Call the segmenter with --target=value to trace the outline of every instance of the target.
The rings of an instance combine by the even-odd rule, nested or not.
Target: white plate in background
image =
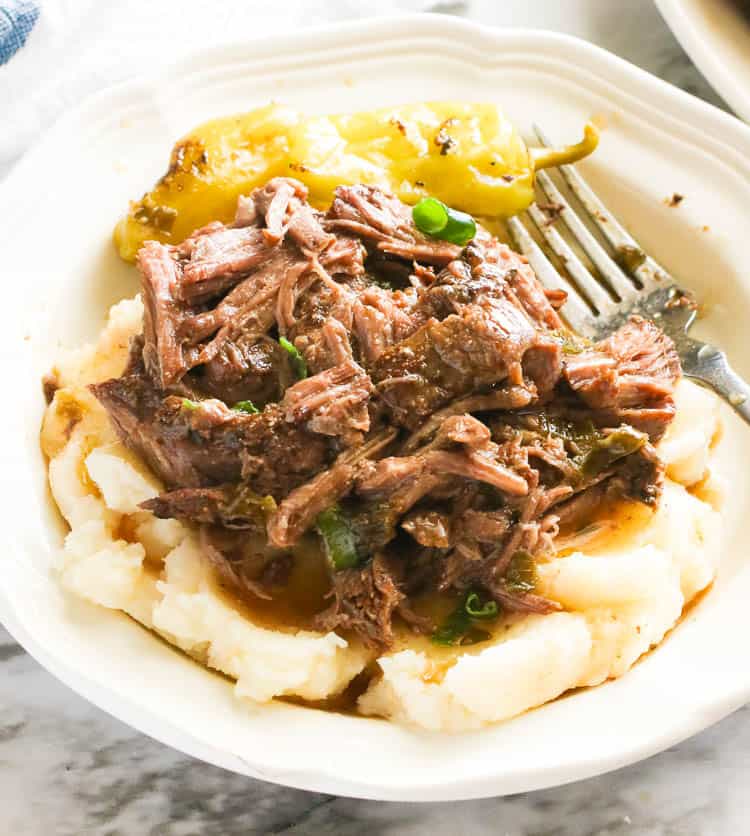
[[[685,50],[706,78],[731,107],[746,121],[750,121],[750,0],[655,0],[656,5]]]
[[[0,187],[0,269],[4,282],[4,401],[0,416],[0,459],[4,467],[0,513],[0,620],[34,657],[69,686],[121,720],[182,751],[243,774],[316,791],[389,800],[441,801],[515,793],[590,776],[648,756],[706,727],[750,699],[750,667],[746,662],[746,637],[750,631],[750,570],[743,524],[750,515],[747,464],[750,459],[750,434],[727,409],[722,467],[734,481],[726,503],[728,540],[716,586],[661,645],[620,680],[563,698],[509,722],[472,733],[445,735],[417,731],[379,720],[338,715],[286,704],[252,707],[234,698],[230,682],[203,669],[122,615],[66,597],[48,571],[64,533],[49,500],[37,433],[43,409],[40,380],[62,347],[77,346],[100,331],[109,304],[138,290],[136,271],[116,258],[110,231],[130,199],[141,194],[165,168],[172,143],[189,128],[210,117],[248,109],[274,98],[311,111],[328,112],[412,101],[453,98],[500,103],[523,130],[536,121],[557,137],[576,139],[585,120],[597,114],[607,126],[598,152],[581,167],[602,195],[652,253],[704,299],[706,315],[700,329],[727,349],[739,372],[750,373],[746,334],[750,317],[750,276],[747,271],[747,215],[750,204],[750,127],[583,41],[544,32],[492,29],[441,16],[408,16],[333,27],[210,50],[149,77],[102,93],[68,114],[31,150]],[[678,208],[668,208],[663,200],[676,191],[686,196]]]

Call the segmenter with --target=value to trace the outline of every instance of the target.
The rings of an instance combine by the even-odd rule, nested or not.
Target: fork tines
[[[535,180],[555,214],[551,216],[538,204],[533,204],[526,213],[553,254],[563,264],[570,281],[561,275],[519,218],[511,218],[508,223],[510,233],[517,247],[527,258],[544,285],[553,289],[565,289],[568,293],[568,299],[561,312],[573,329],[586,336],[598,336],[610,329],[608,325],[627,316],[638,304],[639,299],[655,290],[672,286],[676,282],[659,265],[644,253],[638,244],[605,206],[573,166],[559,166],[561,175],[580,204],[591,225],[599,231],[620,263],[599,242],[573,208],[547,172],[539,170]],[[590,260],[596,271],[592,273],[554,226],[557,217],[561,220],[575,242]],[[535,131],[541,144],[548,146],[552,144],[536,125]]]

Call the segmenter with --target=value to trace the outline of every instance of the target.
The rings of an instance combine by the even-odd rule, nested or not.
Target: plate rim
[[[742,119],[750,121],[750,94],[744,90],[741,84],[737,83],[731,71],[722,61],[716,50],[710,48],[700,37],[680,0],[654,0],[658,10],[684,50],[713,88]],[[750,68],[750,59],[747,66]]]
[[[275,770],[271,775],[237,755],[205,744],[183,729],[166,725],[163,720],[107,687],[69,669],[63,659],[50,655],[17,621],[0,582],[0,621],[31,656],[71,689],[102,710],[155,739],[189,755],[248,776],[307,790],[331,792],[337,795],[381,800],[412,801],[456,800],[496,796],[490,785],[504,780],[499,772],[486,777],[478,788],[467,787],[465,779],[420,785],[416,791],[387,788],[357,779],[342,785],[340,776],[324,771]],[[500,29],[473,22],[435,14],[411,14],[382,18],[371,18],[311,28],[296,33],[265,38],[263,42],[288,51],[323,35],[341,40],[355,33],[381,32],[387,39],[388,29],[414,27],[468,40],[478,35],[479,43],[471,43],[484,52],[489,45],[531,38],[543,43],[562,45],[587,53],[593,61],[607,66],[609,83],[626,93],[645,84],[653,91],[652,99],[670,106],[670,116],[689,127],[689,134],[710,139],[707,133],[690,122],[697,113],[722,131],[721,141],[728,142],[750,163],[750,129],[734,117],[674,87],[601,48],[573,36],[533,29]],[[651,739],[650,745],[623,751],[620,757],[603,756],[572,768],[567,765],[528,776],[522,789],[533,790],[586,778],[635,762],[684,739],[729,714],[750,698],[750,680],[714,704],[711,711],[694,711],[660,737]],[[228,53],[256,42],[251,38],[193,52],[150,73],[148,78],[138,77],[107,88],[92,95],[59,118],[51,129],[22,156],[0,185],[0,212],[6,195],[11,195],[34,158],[92,109],[121,97],[131,97],[178,73],[183,65],[198,58],[210,64]],[[520,792],[516,788],[502,792]]]

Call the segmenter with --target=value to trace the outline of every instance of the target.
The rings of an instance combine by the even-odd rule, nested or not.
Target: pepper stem
[[[585,125],[583,138],[579,143],[559,148],[550,148],[546,147],[529,149],[530,157],[534,170],[538,170],[576,162],[592,153],[597,147],[599,140],[599,131],[593,123],[589,122]]]

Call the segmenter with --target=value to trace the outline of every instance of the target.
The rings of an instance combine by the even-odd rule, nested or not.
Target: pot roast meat
[[[512,384],[523,384],[523,362],[526,351],[538,344],[538,335],[527,319],[507,300],[499,300],[490,307],[469,306],[441,321],[431,319],[410,337],[386,350],[372,367],[371,374],[383,403],[389,411],[394,422],[413,430],[432,413],[453,399],[467,394],[472,391],[508,380]]]
[[[449,515],[439,511],[426,509],[409,513],[401,523],[401,528],[408,532],[417,543],[428,548],[448,548],[451,544],[451,519]]]
[[[625,458],[620,466],[607,483],[610,493],[640,502],[648,506],[655,507],[658,503],[663,490],[665,475],[665,463],[660,459],[656,450],[651,444],[645,444],[635,453]]]
[[[454,260],[445,267],[424,293],[421,304],[430,315],[443,318],[451,313],[457,313],[465,305],[478,303],[491,304],[493,300],[504,298],[522,310],[537,329],[559,330],[564,327],[561,319],[551,304],[543,287],[529,266],[526,259],[490,238],[488,233],[480,228],[481,232],[474,241],[467,246],[460,259]]]
[[[339,499],[349,493],[357,477],[371,465],[370,460],[378,458],[392,442],[396,434],[392,429],[382,429],[372,433],[364,444],[344,450],[329,467],[308,482],[295,488],[280,502],[278,508],[269,517],[267,527],[269,543],[282,547],[293,546],[314,523],[319,513],[335,504]]]
[[[143,502],[140,507],[151,512],[157,517],[164,519],[175,518],[190,523],[220,526],[229,529],[248,531],[258,534],[264,533],[267,513],[273,508],[274,503],[268,497],[261,497],[246,487],[234,484],[213,487],[197,488],[180,488]]]
[[[252,401],[256,407],[262,408],[265,404],[278,401],[294,381],[287,354],[276,341],[266,336],[256,339],[254,335],[240,334],[236,340],[228,340],[209,362],[195,370],[194,380],[203,392],[231,404],[246,400]]]
[[[110,419],[123,442],[145,460],[148,465],[168,487],[176,488],[185,486],[190,487],[206,484],[207,479],[196,466],[191,455],[190,445],[163,438],[156,423],[156,417],[164,397],[154,386],[151,377],[146,374],[141,356],[140,345],[136,342],[137,356],[131,356],[129,367],[121,377],[90,386],[93,393],[106,409]]]
[[[307,202],[308,190],[304,184],[292,178],[277,177],[272,179],[264,186],[255,190],[252,195],[252,199],[256,213],[265,219],[263,234],[266,241],[272,246],[279,244],[287,234],[306,254],[320,253],[333,241],[333,236],[325,232],[320,223],[319,215]]]
[[[368,366],[376,362],[387,348],[411,336],[427,318],[413,310],[413,299],[401,291],[392,292],[376,286],[372,286],[359,294],[353,306],[353,331],[356,336],[363,363]]]
[[[463,445],[471,449],[486,450],[491,447],[491,430],[487,425],[469,413],[455,415],[445,418],[438,429],[433,440],[430,444],[430,448],[444,447],[451,443]]]
[[[218,458],[219,465],[213,460],[209,468],[224,473],[231,466],[232,476],[221,481],[243,481],[259,494],[281,497],[325,467],[329,456],[328,446],[323,440],[286,421],[282,409],[276,405],[267,406],[260,414],[246,414],[229,409],[220,400],[202,401],[196,409],[186,409],[174,399],[167,398],[169,434],[189,439],[200,452]]]
[[[675,415],[673,392],[681,376],[680,362],[672,340],[653,323],[641,317],[635,316],[611,336],[579,354],[568,357],[565,364],[565,379],[590,408],[598,413],[599,420],[614,425],[626,423],[649,434],[652,440],[659,440]]]
[[[338,187],[335,191],[335,196],[327,215],[326,228],[334,232],[343,232],[360,237],[368,248],[406,260],[438,265],[443,265],[458,257],[461,250],[459,246],[426,236],[415,227],[411,215],[411,207],[376,187],[360,185]]]
[[[182,329],[192,343],[197,343],[216,334],[213,341],[201,353],[200,362],[207,362],[224,340],[235,333],[253,333],[259,338],[274,324],[277,298],[282,282],[291,275],[298,279],[310,266],[309,260],[294,250],[281,248],[274,251],[261,267],[235,286],[214,309],[197,314],[183,324]]]
[[[139,252],[137,262],[142,278],[144,305],[145,365],[159,387],[166,389],[178,382],[191,367],[210,363],[220,354],[228,355],[218,361],[218,365],[232,365],[237,353],[231,344],[252,345],[269,331],[282,311],[291,319],[297,298],[314,280],[316,271],[330,270],[352,276],[360,275],[364,269],[360,242],[343,235],[340,240],[322,228],[319,214],[306,203],[307,190],[300,182],[286,178],[276,178],[240,202],[234,227],[212,222],[175,247],[148,241]]]
[[[285,335],[303,356],[310,372],[314,374],[342,362],[344,355],[353,357],[352,334],[353,307],[357,292],[366,284],[356,277],[351,281],[347,276],[345,282],[337,283],[318,281],[298,298],[295,308],[294,321],[287,324]]]
[[[389,647],[393,642],[393,616],[406,597],[400,586],[398,577],[399,573],[394,561],[378,553],[365,567],[342,570],[334,574],[332,594],[334,600],[330,607],[318,615],[315,620],[316,628],[324,631],[341,629],[354,631],[367,645],[377,647]]]
[[[331,275],[337,277],[357,278],[365,273],[364,256],[366,251],[358,238],[339,234],[319,256],[319,262]]]
[[[218,285],[226,287],[263,263],[271,253],[262,229],[255,227],[234,228],[221,225],[205,227],[202,234],[195,234],[180,246],[170,249],[182,261],[182,276],[179,293],[187,299],[193,299],[197,296],[207,296],[209,286],[214,291]],[[227,280],[220,283],[216,280]]]
[[[435,412],[414,432],[405,441],[401,449],[403,453],[413,452],[437,432],[450,417],[466,413],[478,413],[517,410],[530,406],[536,395],[524,386],[509,386],[494,389],[485,394],[470,395],[466,397],[455,400],[447,406]]]
[[[507,510],[484,511],[476,510],[470,508],[464,512],[459,522],[461,539],[465,541],[491,544],[500,542],[511,526],[511,519]]]
[[[358,471],[358,466],[354,463],[343,461],[334,464],[331,468],[320,473],[310,481],[294,490],[281,502],[278,509],[269,520],[267,529],[269,543],[280,548],[292,546],[314,524],[317,517],[321,512],[335,504],[339,499],[350,491]]]
[[[376,496],[396,485],[401,492],[412,482],[429,484],[442,476],[455,476],[473,480],[492,486],[503,492],[513,495],[524,495],[527,491],[527,485],[523,478],[499,462],[491,455],[484,455],[481,451],[469,450],[456,451],[440,450],[432,450],[406,458],[385,458],[359,479],[356,492],[364,496]]]
[[[143,360],[147,369],[158,386],[163,389],[179,380],[188,368],[183,351],[183,342],[178,333],[181,325],[191,310],[176,298],[181,278],[179,265],[172,256],[169,247],[154,241],[149,241],[138,251],[137,264],[141,273],[144,309],[144,337]]]
[[[199,487],[243,481],[259,494],[281,497],[325,467],[330,456],[324,440],[286,421],[279,405],[268,406],[261,414],[248,414],[233,410],[220,401],[213,399],[196,402],[174,395],[166,395],[155,389],[144,369],[136,367],[121,377],[90,387],[107,410],[123,442],[144,458],[168,488]]]
[[[148,241],[138,254],[144,301],[144,332],[135,342],[123,376],[91,387],[123,439],[160,476],[168,490],[141,506],[158,516],[199,525],[206,556],[239,593],[268,598],[264,564],[270,554],[279,585],[293,563],[291,551],[332,505],[350,528],[360,566],[332,572],[331,605],[316,617],[316,628],[349,630],[370,646],[391,647],[396,617],[413,629],[426,624],[409,606],[410,594],[480,589],[506,612],[548,613],[559,607],[534,593],[534,560],[553,551],[561,520],[569,532],[612,498],[657,505],[664,483],[664,466],[649,441],[660,438],[674,414],[673,392],[682,372],[673,343],[652,323],[635,316],[608,339],[563,357],[559,309],[566,295],[544,289],[526,260],[478,226],[475,238],[464,248],[420,233],[413,223],[411,207],[371,185],[339,186],[327,214],[310,207],[303,183],[279,176],[239,200],[234,224],[209,223],[175,247]],[[240,546],[249,537],[266,541],[268,553],[255,555],[252,567]],[[279,341],[288,339],[308,366],[306,378]],[[231,407],[250,400],[259,413]]]
[[[338,365],[298,382],[285,392],[281,407],[288,422],[303,424],[311,432],[341,438],[344,443],[357,442],[370,428],[368,405],[373,389],[369,376],[353,359],[347,359]]]

